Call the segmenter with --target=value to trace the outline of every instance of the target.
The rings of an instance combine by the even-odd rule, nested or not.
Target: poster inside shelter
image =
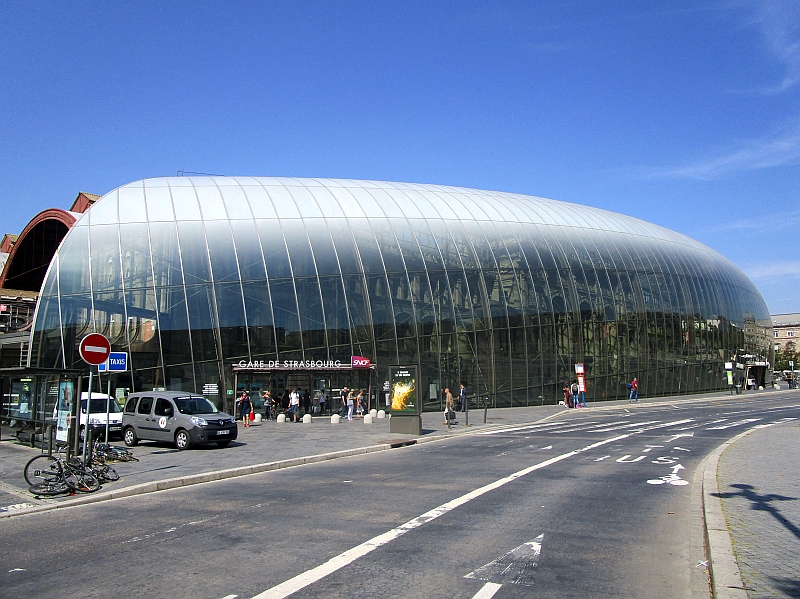
[[[393,366],[390,368],[391,388],[391,412],[394,414],[419,414],[417,371],[417,365],[410,366]]]

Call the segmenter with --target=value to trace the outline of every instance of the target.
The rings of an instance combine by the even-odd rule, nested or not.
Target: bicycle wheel
[[[100,484],[98,479],[90,472],[73,467],[69,467],[65,472],[64,481],[70,488],[78,492],[92,492],[99,489]]]
[[[63,480],[53,480],[31,485],[30,484],[29,491],[36,496],[53,496],[67,493],[70,491],[70,487]]]
[[[24,478],[28,485],[36,485],[48,482],[61,480],[62,476],[62,469],[58,459],[54,457],[42,454],[35,457],[28,461],[24,468]]]

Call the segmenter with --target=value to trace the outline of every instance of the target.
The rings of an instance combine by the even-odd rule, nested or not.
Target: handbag
[[[253,411],[252,410],[249,414],[249,419],[250,421],[254,421],[255,419],[255,412]]]

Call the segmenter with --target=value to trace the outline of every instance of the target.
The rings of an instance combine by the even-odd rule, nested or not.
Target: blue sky
[[[187,171],[232,175],[343,177],[446,184],[530,194],[595,206],[645,219],[694,237],[731,259],[755,281],[772,313],[799,312],[800,255],[800,4],[795,0],[733,1],[415,2],[20,2],[5,0],[0,6],[0,188],[5,232],[19,233],[33,215],[51,206],[67,208],[80,190],[101,194],[132,180]]]

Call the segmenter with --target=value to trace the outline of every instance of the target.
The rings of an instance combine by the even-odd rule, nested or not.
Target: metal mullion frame
[[[522,291],[519,285],[520,270],[512,264],[512,260],[511,253],[506,242],[495,224],[491,222],[486,226],[492,226],[498,234],[499,243],[502,244],[507,256],[513,272],[514,285],[522,303]],[[530,396],[528,384],[528,353],[527,330],[525,323],[525,308],[521,304],[522,323],[524,346],[524,352],[526,391],[526,406],[530,404]],[[509,354],[511,381],[511,405],[514,406],[513,389],[514,373],[513,362],[511,359],[511,334],[510,319],[508,315],[508,304],[506,299],[506,310],[509,340]],[[520,246],[508,221],[502,221],[510,235],[514,237],[515,243]],[[524,257],[524,253],[521,247],[519,247],[519,254]],[[500,271],[498,264],[498,272]]]
[[[166,372],[165,368],[163,350],[161,332],[162,334],[156,291],[156,277],[153,262],[153,254],[151,240],[149,215],[147,205],[147,188],[143,187],[145,214],[147,215],[148,247],[148,255],[152,276],[152,289],[154,293],[154,310],[157,323],[158,333],[158,339],[160,364],[164,385],[166,385]],[[122,271],[120,276],[124,276],[124,271]],[[173,216],[174,214],[174,205],[173,207]],[[90,274],[90,282],[91,280],[91,272]]]
[[[184,297],[184,307],[185,305],[188,339],[189,343],[190,355],[192,359],[192,376],[194,383],[195,393],[198,388],[194,361],[195,355],[193,345],[193,341],[191,333],[191,321],[189,311],[188,300],[186,292],[186,286],[184,269],[183,264],[183,255],[181,245],[181,238],[177,228],[177,217],[175,222],[176,228],[176,241],[178,249],[178,256],[181,267],[181,272],[182,286]],[[168,186],[171,202],[172,200],[172,187]],[[192,183],[192,190],[196,193],[194,185],[190,178],[190,183]],[[127,322],[127,301],[125,301],[126,308],[126,324]],[[120,277],[123,279],[123,291],[124,289],[124,277]],[[122,253],[120,245],[120,258]],[[174,211],[174,200],[173,202],[173,213]],[[198,209],[200,209],[199,204],[198,200]],[[126,327],[126,335],[127,333],[127,325]]]
[[[244,322],[244,326],[248,350],[248,359],[252,362],[252,349],[250,343],[246,304],[244,298],[241,271],[238,258],[238,254],[236,246],[236,239],[233,233],[230,216],[228,213],[224,198],[221,192],[220,187],[214,178],[214,182],[218,190],[224,208],[228,217],[227,221],[231,234],[232,243],[234,250],[234,256],[236,263],[239,284],[242,301],[242,305]],[[255,218],[252,213],[252,210],[242,187],[237,181],[243,196],[247,202],[248,208],[255,227]],[[212,280],[214,279],[213,270],[213,265],[211,265]],[[217,313],[217,319],[219,323],[219,316]],[[170,189],[170,198],[171,196],[171,187]]]
[[[284,246],[286,247],[289,269],[292,282],[292,287],[294,291],[295,306],[299,330],[300,348],[301,354],[305,361],[305,350],[303,340],[303,334],[302,325],[300,317],[299,303],[297,297],[297,290],[295,282],[294,268],[292,262],[292,257],[289,253],[289,247],[287,243],[283,224],[283,220],[280,216],[276,216],[276,219],[280,228]],[[283,181],[281,185],[286,189],[287,193],[294,203],[294,199],[289,189]],[[296,201],[295,206],[297,207]],[[276,210],[276,215],[278,214]]]
[[[280,358],[280,354],[277,340],[275,318],[271,289],[269,273],[266,263],[266,258],[264,252],[264,248],[261,239],[261,235],[254,216],[254,224],[256,227],[256,238],[258,242],[261,253],[265,276],[265,283],[269,300],[269,307],[272,324],[272,333],[275,351],[276,361]],[[264,189],[267,200],[273,205],[273,211],[277,214],[271,197],[261,179],[257,179],[259,185]],[[250,206],[250,200],[245,192],[245,195],[252,214],[252,206]],[[246,311],[246,301],[245,303],[245,313]],[[287,255],[288,257],[288,248]]]

